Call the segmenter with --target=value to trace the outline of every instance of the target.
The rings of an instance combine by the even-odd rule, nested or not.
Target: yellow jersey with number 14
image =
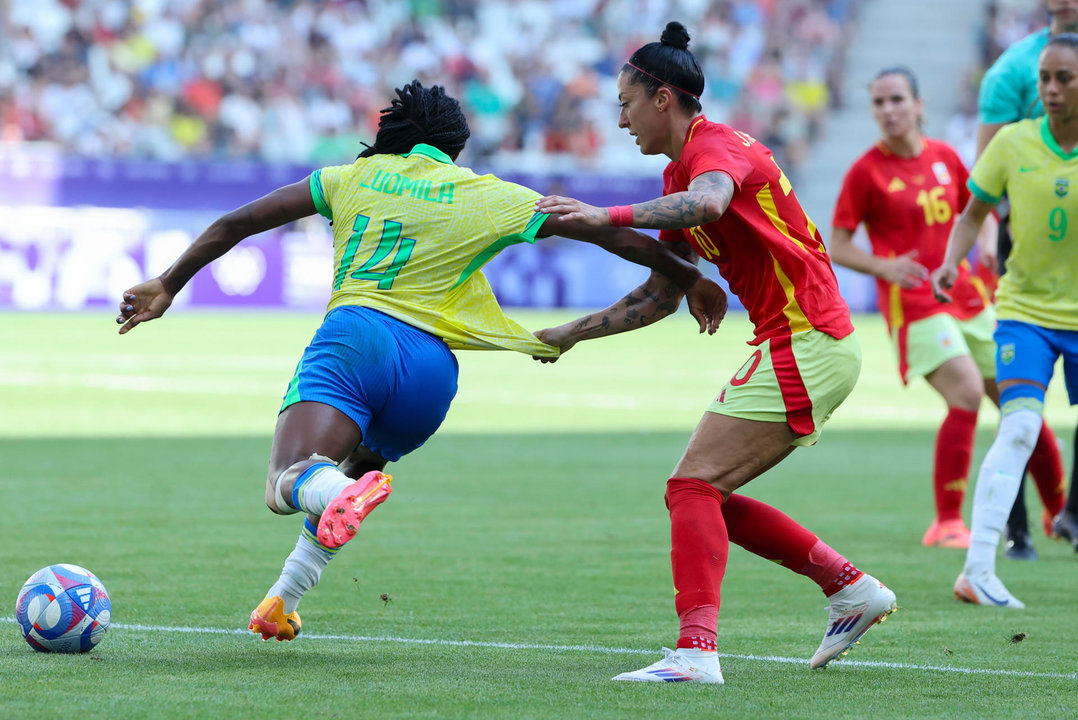
[[[537,231],[548,215],[535,213],[534,204],[539,194],[531,189],[454,165],[446,154],[431,146],[419,143],[407,154],[381,154],[356,160],[352,165],[321,168],[310,176],[311,193],[318,211],[332,222],[334,239],[334,276],[328,310],[347,305],[368,306],[440,337],[453,349],[501,349],[554,358],[559,350],[545,344],[502,312],[481,268],[505,247],[519,242],[535,243]]]
[[[1050,133],[1047,117],[1020,121],[1004,127],[996,134],[974,166],[968,184],[973,195],[987,203],[996,204],[1005,192],[1011,203],[1010,221],[1013,247],[997,291],[997,318],[1026,322],[1050,329],[1078,330],[1078,151],[1065,153]]]

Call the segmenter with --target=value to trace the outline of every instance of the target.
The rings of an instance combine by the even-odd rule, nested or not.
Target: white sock
[[[337,553],[337,549],[329,549],[320,544],[316,539],[317,527],[307,517],[295,547],[286,560],[279,578],[267,593],[267,596],[280,596],[283,601],[283,610],[286,615],[295,611],[303,595],[319,582],[321,572]]]
[[[971,523],[971,541],[964,568],[971,574],[986,571],[994,572],[996,553],[1002,533],[1019,488],[1021,478],[1035,445],[1042,421],[1040,414],[1031,410],[1019,410],[1002,416],[998,433],[981,466],[976,483]]]
[[[321,516],[325,509],[354,479],[342,474],[336,465],[326,463],[313,465],[296,480],[292,494],[293,505],[304,512],[316,516]]]

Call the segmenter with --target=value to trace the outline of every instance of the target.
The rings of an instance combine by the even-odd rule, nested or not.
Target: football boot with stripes
[[[720,668],[717,651],[708,651],[691,648],[680,648],[674,651],[663,647],[664,659],[636,671],[622,673],[611,679],[615,681],[652,682],[692,682],[708,684],[724,684],[724,679]]]
[[[963,571],[958,577],[954,585],[954,593],[957,599],[967,603],[1000,607],[1023,609],[1025,605],[1007,590],[996,574],[990,570],[984,570],[980,572],[971,572]]]
[[[822,642],[810,662],[810,667],[814,669],[823,667],[838,656],[847,654],[850,648],[870,629],[897,609],[895,594],[872,576],[865,574],[855,582],[839,591],[830,597],[828,624]]]

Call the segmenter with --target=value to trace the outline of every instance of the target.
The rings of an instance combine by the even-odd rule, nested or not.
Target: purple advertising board
[[[124,288],[162,271],[217,216],[286,184],[303,179],[312,168],[239,162],[164,162],[60,157],[48,151],[0,150],[0,309],[55,310],[112,306]],[[326,307],[332,273],[332,237],[327,223],[318,215],[290,226],[249,238],[194,278],[176,303],[192,307],[239,307],[315,309]],[[647,276],[647,269],[627,263],[589,244],[551,237],[533,245],[510,246],[483,269],[500,301],[506,306],[591,308],[610,305]],[[660,179],[593,175],[550,176],[501,174],[505,178],[544,192],[570,195],[597,205],[625,204],[653,198],[661,193]],[[850,305],[869,303],[868,290],[839,275]],[[717,278],[713,265],[705,271]]]

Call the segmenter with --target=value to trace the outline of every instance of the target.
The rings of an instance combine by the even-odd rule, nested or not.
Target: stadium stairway
[[[827,241],[829,237],[832,211],[846,168],[878,138],[877,126],[871,117],[867,86],[872,77],[883,68],[896,65],[908,65],[918,78],[925,103],[925,131],[927,135],[942,138],[960,100],[960,90],[970,69],[976,62],[977,38],[984,21],[985,0],[869,0],[863,3],[847,58],[843,89],[844,107],[831,113],[824,136],[814,146],[796,185],[797,195]]]

